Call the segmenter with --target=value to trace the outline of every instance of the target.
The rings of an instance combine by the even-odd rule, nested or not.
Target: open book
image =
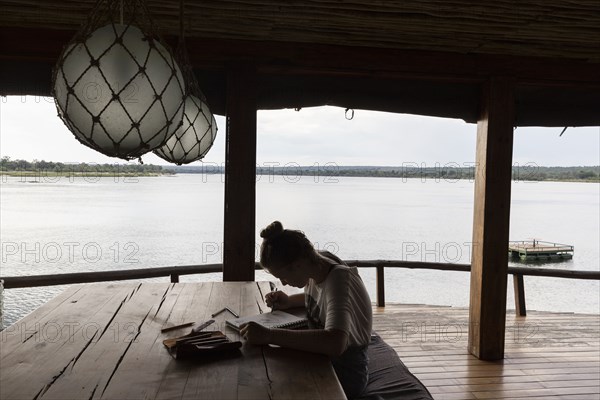
[[[274,311],[225,321],[227,325],[238,331],[240,330],[240,326],[248,322],[252,321],[268,328],[296,329],[308,326],[308,319],[301,317],[279,310]]]

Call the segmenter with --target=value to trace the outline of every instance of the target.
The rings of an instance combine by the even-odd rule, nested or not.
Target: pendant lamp
[[[86,23],[65,47],[56,64],[53,75],[53,93],[59,117],[81,143],[106,155],[129,160],[140,156],[164,144],[181,125],[183,116],[185,83],[181,71],[168,47],[160,37],[142,0],[99,0]]]
[[[217,132],[216,120],[210,110],[205,97],[200,89],[198,82],[188,57],[185,41],[183,23],[183,0],[180,4],[180,36],[176,54],[176,58],[182,70],[186,86],[184,111],[182,124],[163,146],[154,150],[155,154],[167,161],[179,165],[186,164],[202,159],[213,145]]]

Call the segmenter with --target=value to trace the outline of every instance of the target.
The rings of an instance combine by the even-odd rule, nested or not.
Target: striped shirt
[[[363,282],[359,275],[356,267],[350,267],[336,256],[327,251],[319,251],[320,254],[334,262],[325,280],[319,284],[311,279],[305,289],[305,299],[308,316],[315,328],[326,329],[336,329],[347,333],[349,338],[348,346],[363,346],[369,344],[372,327],[372,308],[370,299]]]

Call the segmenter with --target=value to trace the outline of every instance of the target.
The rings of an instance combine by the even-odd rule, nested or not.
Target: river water
[[[71,177],[49,178],[2,177],[0,188],[2,261],[0,275],[7,276],[110,270],[222,262],[224,185],[222,175],[196,174],[180,174],[173,176],[149,177]],[[332,251],[343,259],[378,259],[470,263],[474,183],[467,180],[337,177],[264,175],[257,180],[256,232],[277,218],[287,227],[304,231],[317,248]],[[525,240],[531,238],[575,245],[575,257],[569,261],[526,265],[532,267],[598,271],[600,267],[600,185],[592,183],[513,182],[510,240]],[[464,272],[386,269],[386,300],[390,302],[469,306],[469,274]],[[542,277],[525,277],[527,308],[533,310],[596,313],[600,311],[600,282]],[[64,287],[4,290],[4,326],[8,326],[60,292]],[[361,273],[373,300],[375,296],[374,270],[362,269]],[[182,277],[182,281],[221,280],[220,273]],[[509,279],[507,306],[514,309],[512,283]],[[268,279],[269,275],[259,272],[256,279]]]

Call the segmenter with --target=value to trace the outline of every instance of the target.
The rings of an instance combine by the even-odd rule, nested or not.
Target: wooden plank
[[[433,386],[428,386],[429,391],[434,395],[440,393],[459,393],[483,391],[495,391],[502,392],[504,391],[509,392],[513,390],[536,389],[541,389],[545,388],[539,383],[535,382],[508,383],[500,382],[502,383],[478,385],[451,385],[432,387]]]
[[[256,72],[254,67],[246,65],[233,66],[228,70],[227,87],[226,146],[224,225],[223,266],[223,281],[253,281],[255,276],[255,224],[256,190]]]
[[[153,398],[158,390],[164,370],[173,360],[162,344],[163,335],[160,331],[173,307],[180,288],[175,289],[172,283],[162,284],[143,284],[130,300],[121,309],[115,320],[119,321],[120,327],[129,324],[128,335],[120,340],[125,340],[128,346],[119,351],[111,347],[102,346],[106,352],[118,352],[118,357],[115,362],[106,366],[106,372],[102,377],[93,398],[121,398],[134,399]],[[93,370],[93,360],[89,367]],[[113,354],[110,359],[115,359]]]
[[[475,195],[473,228],[469,326],[468,345],[469,351],[480,359],[489,360],[503,359],[504,353],[506,307],[506,285],[507,279],[509,227],[514,113],[513,83],[510,79],[494,77],[484,87],[482,99],[482,111],[477,131]]]
[[[241,358],[239,354],[235,354],[230,358],[208,359],[204,362],[200,362],[193,368],[189,369],[189,374],[182,388],[182,396],[175,398],[187,399],[232,398],[238,398],[239,389],[238,388],[239,362]],[[228,332],[225,325],[225,320],[233,318],[228,312],[224,312],[212,318],[212,314],[227,306],[239,314],[241,310],[241,289],[239,283],[228,282],[214,284],[213,289],[208,300],[203,320],[214,319],[215,324],[206,330],[221,330],[232,340],[239,340],[237,336]]]
[[[272,378],[269,377],[262,346],[251,345],[244,341],[242,349],[243,356],[238,363],[238,399],[269,399],[273,398]],[[262,291],[258,289],[260,284],[265,291],[269,284],[252,282],[242,284],[241,289],[241,299],[240,316],[247,316],[269,311],[263,299]]]
[[[505,393],[496,391],[489,391],[473,392],[477,399],[494,399],[503,398],[524,397],[529,395],[534,396],[555,396],[581,394],[588,395],[590,399],[597,398],[600,393],[600,387],[594,386],[590,387],[563,388],[541,389],[518,389],[509,391]]]
[[[219,397],[230,398],[236,398],[237,394],[237,372],[236,359],[209,358],[205,360],[199,360],[193,364],[176,362],[165,372],[157,398],[162,399],[170,399],[215,398]],[[236,285],[230,283],[226,284],[205,282],[200,290],[195,290],[195,295],[192,302],[181,302],[177,304],[174,310],[182,316],[177,319],[191,319],[190,310],[194,313],[196,319],[203,322],[213,318],[216,322],[205,330],[217,330],[224,331],[224,320],[232,317],[226,313],[222,313],[215,317],[210,315],[226,306],[238,312],[240,301],[240,292]]]
[[[92,285],[86,290],[79,291],[60,307],[55,308],[51,314],[46,316],[46,323],[41,325],[38,330],[9,354],[1,359],[2,371],[0,382],[3,399],[40,398],[62,377],[75,366],[86,349],[106,333],[111,334],[107,329],[123,304],[126,303],[138,286],[130,284],[128,285]],[[26,325],[27,317],[20,322]]]
[[[123,370],[128,364],[122,364],[129,352],[134,352],[136,346],[142,345],[146,351],[146,339],[141,336],[153,336],[158,335],[160,331],[152,331],[141,321],[154,318],[158,322],[169,313],[181,291],[182,287],[165,284],[141,285],[119,309],[108,326],[104,327],[104,334],[95,338],[94,342],[82,353],[75,364],[71,366],[52,386],[41,398],[46,399],[90,399],[105,396],[110,399],[119,383],[119,378]],[[154,391],[157,384],[152,378],[152,369],[145,366],[137,370],[138,375],[142,375],[147,382],[143,389],[148,395]],[[136,398],[136,381],[134,378],[127,387],[127,391],[121,392],[130,398]],[[162,365],[161,360],[154,357],[140,357],[139,363],[152,362],[152,366]]]
[[[215,286],[210,282],[205,282],[201,284],[178,284],[174,287],[183,287],[182,293],[178,296],[177,301],[168,317],[168,325],[175,325],[189,321],[194,321],[196,326],[210,319],[210,313],[208,309],[210,297]],[[156,399],[166,399],[181,398],[185,385],[189,378],[190,372],[189,368],[181,363],[173,362],[168,365],[164,372],[156,395]],[[188,333],[190,329],[182,331],[172,332],[162,337],[164,338],[171,338],[181,336]],[[205,330],[216,330],[219,328],[214,325],[212,325]]]
[[[476,399],[476,397],[472,394],[467,392],[465,393],[439,393],[435,395],[435,399],[438,400],[465,400]]]
[[[451,385],[463,385],[468,386],[489,384],[510,383],[527,383],[538,382],[544,386],[546,386],[554,382],[565,382],[565,375],[559,374],[553,375],[532,375],[506,376],[476,377],[462,378],[422,379],[423,383],[428,387],[444,386]],[[568,382],[571,382],[576,387],[578,381],[583,380],[585,381],[597,379],[597,374],[589,374],[572,374],[568,375]]]
[[[591,377],[587,379],[575,380],[564,380],[565,376],[561,381],[561,379],[553,380],[547,380],[541,383],[545,387],[549,388],[556,387],[564,388],[571,387],[595,387],[600,386],[600,378],[596,375],[595,377]]]
[[[572,369],[589,368],[594,368],[599,366],[597,361],[579,361],[577,362],[543,362],[535,363],[513,364],[481,365],[477,365],[476,368],[481,371],[500,371],[503,373],[511,371],[536,369],[539,370],[550,370],[550,373],[556,374],[556,369],[562,369],[562,371],[566,376]],[[443,366],[411,367],[411,371],[414,370],[415,372],[426,371],[453,372],[468,371],[474,368],[470,365],[445,365]]]

